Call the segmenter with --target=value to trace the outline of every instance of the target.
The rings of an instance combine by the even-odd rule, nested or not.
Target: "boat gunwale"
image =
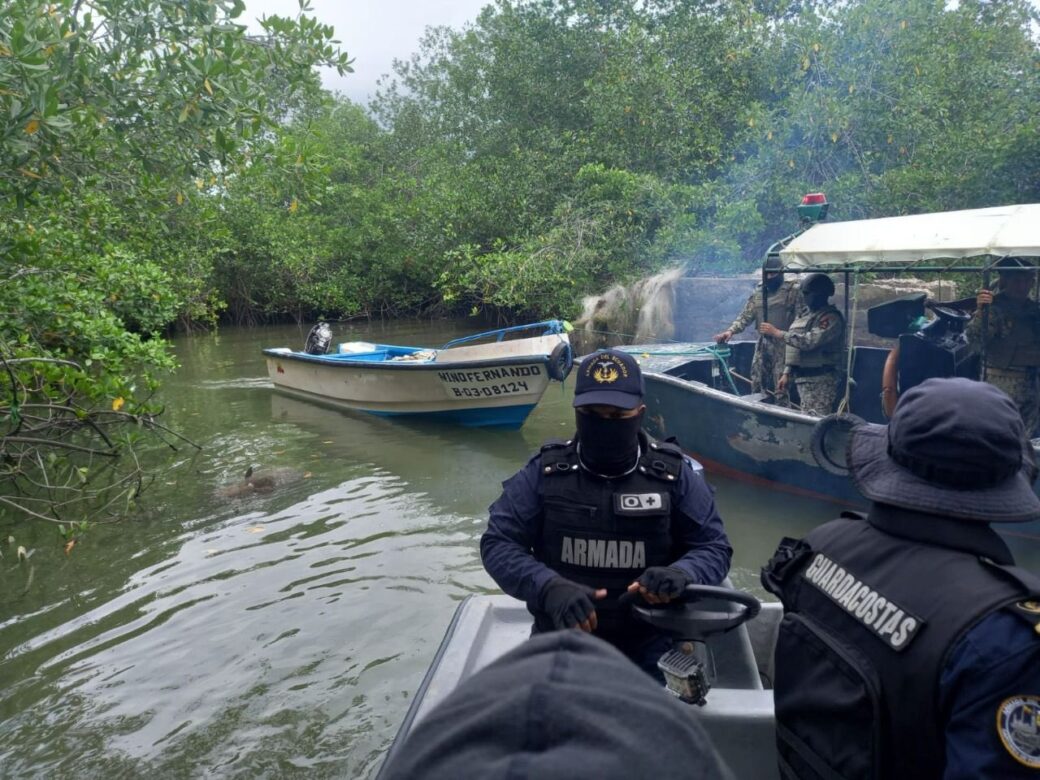
[[[461,623],[464,612],[471,608],[475,602],[474,598],[477,594],[471,593],[466,595],[454,610],[452,617],[433,658],[427,667],[420,685],[412,695],[409,707],[395,734],[376,775],[376,780],[385,776],[385,771],[401,748],[404,740],[414,727],[416,717],[441,664],[448,652],[453,639]]]
[[[369,368],[381,370],[434,370],[438,371],[449,370],[488,368],[532,363],[549,364],[550,355],[539,353],[526,356],[511,356],[465,361],[447,361],[438,363],[430,361],[370,361],[353,359],[348,356],[312,355],[295,351],[283,352],[275,348],[266,348],[261,351],[268,358],[286,359],[308,364],[322,365],[332,367]]]
[[[662,372],[646,371],[644,377],[648,384],[652,381],[662,381],[666,384],[672,384],[678,387],[687,388],[702,395],[710,397],[715,400],[758,413],[766,413],[775,417],[805,424],[814,424],[821,418],[809,414],[791,409],[787,409],[763,402],[744,398],[725,391],[713,388],[699,380],[685,379]]]

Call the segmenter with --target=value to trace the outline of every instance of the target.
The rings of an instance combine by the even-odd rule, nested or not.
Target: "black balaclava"
[[[605,476],[620,476],[633,468],[638,457],[639,445],[638,434],[641,428],[645,410],[632,417],[611,419],[602,417],[593,413],[586,413],[576,410],[577,437],[579,445],[581,463],[593,473]]]
[[[814,293],[803,294],[803,296],[807,307],[812,311],[816,311],[824,307],[828,302],[829,296],[824,293]]]
[[[765,280],[765,288],[771,293],[779,289],[783,281],[783,275],[778,273],[768,276]]]

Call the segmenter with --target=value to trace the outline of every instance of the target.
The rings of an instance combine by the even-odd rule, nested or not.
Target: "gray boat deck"
[[[772,651],[782,610],[779,604],[765,604],[758,617],[728,633],[710,638],[708,644],[715,662],[715,680],[704,707],[689,707],[691,718],[697,718],[708,732],[717,749],[738,778],[752,780],[777,778],[772,693],[769,688],[772,678]],[[460,605],[429,671],[397,736],[392,753],[411,729],[420,721],[461,682],[527,639],[530,634],[531,618],[523,603],[508,596],[471,596]]]

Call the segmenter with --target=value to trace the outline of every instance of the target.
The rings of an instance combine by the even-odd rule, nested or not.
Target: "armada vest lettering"
[[[682,463],[682,454],[674,447],[646,439],[643,444],[644,455],[635,471],[625,477],[611,480],[594,477],[578,466],[575,442],[558,442],[543,447],[541,455],[544,516],[540,535],[535,547],[535,557],[566,578],[589,587],[608,589],[608,598],[595,604],[601,633],[625,631],[646,632],[646,625],[631,618],[628,610],[616,607],[616,597],[648,567],[669,565],[674,561],[675,549],[671,535],[672,492],[676,487]],[[551,624],[547,616],[533,610],[537,630],[551,630]]]
[[[623,569],[646,569],[646,550],[645,543],[641,541],[623,541],[563,536],[560,557],[561,562],[576,566],[592,568]]]

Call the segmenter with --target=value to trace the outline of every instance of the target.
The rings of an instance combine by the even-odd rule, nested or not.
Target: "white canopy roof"
[[[784,266],[794,268],[815,267],[858,266],[866,270],[873,266],[904,265],[924,265],[927,260],[948,260],[984,256],[1040,256],[1040,204],[1018,205],[865,220],[817,224],[791,241],[779,254]]]

